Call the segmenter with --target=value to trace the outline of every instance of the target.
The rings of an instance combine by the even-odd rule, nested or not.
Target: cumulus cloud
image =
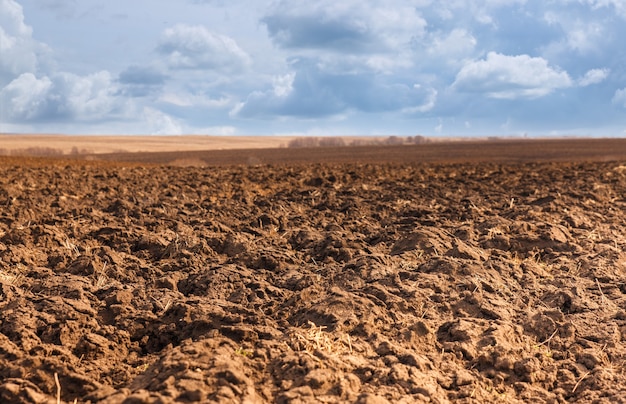
[[[468,57],[476,57],[490,51],[506,54],[517,54],[542,55],[542,50],[547,43],[561,40],[564,34],[561,27],[543,17],[551,8],[553,4],[510,0],[496,1],[457,0],[446,2],[433,2],[418,9],[427,21],[427,35],[417,38],[418,49],[439,48],[438,52],[428,52],[429,55],[439,54],[443,56],[442,62],[450,65],[449,54],[445,53],[446,48],[436,46],[436,42],[442,42],[447,35],[454,33],[462,42],[453,42],[454,36],[445,44],[455,47],[464,43],[462,49]],[[471,42],[467,42],[470,36],[475,40],[474,48],[476,52],[471,52]],[[465,36],[458,36],[464,32]]]
[[[623,59],[623,39],[626,35],[626,26],[623,19],[615,14],[615,9],[607,1],[605,6],[585,1],[560,0],[555,4],[555,8],[545,12],[544,17],[554,26],[559,28],[562,32],[562,36],[545,44],[541,51],[542,55],[550,60],[558,60],[561,66],[568,69],[572,74],[581,75],[598,65],[610,68],[615,75],[623,69],[620,64]]]
[[[206,27],[199,25],[191,25],[179,24],[165,30],[163,34],[157,49],[161,54],[166,56],[169,67],[183,69],[204,69],[230,73],[243,71],[251,62],[249,55],[239,47],[236,41],[229,37],[211,32]]]
[[[485,59],[469,62],[459,71],[452,87],[461,92],[474,93],[483,93],[492,98],[510,99],[525,98],[535,98],[547,95],[557,89],[570,87],[572,82],[567,72],[563,71],[558,68],[549,66],[547,61],[540,57],[531,57],[527,55],[508,56],[490,51]]]
[[[142,113],[142,119],[145,123],[144,129],[145,133],[156,135],[179,135],[183,133],[182,125],[178,120],[159,110],[149,107],[144,107]]]
[[[584,87],[595,84],[597,84],[603,81],[608,77],[611,69],[592,69],[586,72],[584,76],[578,80],[579,86]]]
[[[291,55],[287,62],[289,72],[272,78],[271,90],[252,91],[246,99],[234,110],[233,115],[249,117],[259,117],[286,116],[311,119],[343,116],[350,112],[383,113],[419,107],[433,99],[432,92],[413,85],[420,80],[410,72],[415,63],[411,47],[411,40],[424,36],[427,23],[415,6],[398,0],[392,0],[384,4],[378,2],[349,0],[340,2],[325,0],[307,3],[282,0],[272,5],[262,20],[273,43],[278,47]]]
[[[32,38],[32,28],[25,24],[22,6],[13,0],[0,0],[0,56],[0,86],[7,83],[20,74],[27,72],[35,72],[39,64],[39,58],[46,54],[48,50],[47,46],[37,41]]]
[[[312,2],[295,2],[282,0],[262,19],[274,43],[282,47],[290,49],[313,49],[351,53],[374,52],[383,52],[395,49],[403,43],[407,43],[412,35],[422,35],[427,22],[419,15],[414,7],[398,4],[378,4],[356,0],[339,2],[327,0]]]
[[[124,102],[115,95],[116,89],[108,72],[103,71],[85,76],[80,76],[69,73],[58,73],[50,77],[44,76],[39,78],[31,73],[23,73],[0,91],[0,101],[4,106],[2,119],[15,122],[23,121],[27,122],[64,120],[93,121],[109,118],[122,113]]]
[[[44,68],[50,68],[47,62],[42,63],[50,50],[48,46],[33,39],[33,29],[24,23],[23,8],[13,0],[0,0],[0,82],[0,118],[3,122],[24,123],[71,121],[93,122],[123,115],[125,100],[116,94],[119,89],[108,71],[101,71],[83,76],[65,72],[47,73]],[[45,5],[55,6],[55,2],[49,1]]]
[[[294,64],[295,72],[285,76],[274,78],[272,91],[256,91],[249,95],[246,101],[238,106],[234,112],[238,116],[255,117],[287,116],[305,118],[335,116],[354,111],[374,113],[408,111],[413,108],[412,112],[429,110],[434,102],[435,93],[430,89],[391,77],[378,75],[371,73],[336,73],[323,70],[313,60],[301,60]]]
[[[0,110],[2,114],[2,121],[29,121],[37,118],[42,115],[46,115],[45,111],[48,109],[48,102],[47,97],[52,86],[52,81],[46,77],[38,80],[33,73],[24,73],[14,80],[0,91],[0,102],[4,107]]]
[[[24,22],[23,8],[18,3],[13,0],[0,0],[0,25],[7,34],[10,35],[22,37],[30,37],[32,34],[32,28],[26,25]]]

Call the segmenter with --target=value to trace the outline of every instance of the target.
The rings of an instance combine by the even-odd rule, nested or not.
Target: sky
[[[447,0],[341,0],[178,0],[0,0],[0,133],[280,135],[340,135],[507,136],[626,136],[626,0]]]

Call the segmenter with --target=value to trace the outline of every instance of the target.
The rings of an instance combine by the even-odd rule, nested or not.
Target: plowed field
[[[222,161],[214,154],[125,155],[131,163],[91,161],[5,159],[0,161],[0,403],[167,403],[171,402],[274,403],[547,402],[617,403],[626,401],[626,154],[622,143],[561,141],[560,146],[510,146],[493,151],[469,144],[465,150],[450,148],[428,158],[419,147],[370,150],[368,157],[347,149],[298,151],[287,149],[234,154]]]

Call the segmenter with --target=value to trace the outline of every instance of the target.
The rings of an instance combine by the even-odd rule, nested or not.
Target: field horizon
[[[129,153],[172,152],[215,150],[263,149],[282,148],[350,146],[373,146],[432,143],[446,143],[496,141],[526,141],[582,139],[606,139],[602,138],[580,137],[576,136],[550,137],[493,136],[459,137],[431,137],[419,135],[390,135],[382,136],[350,135],[345,136],[267,135],[234,135],[230,136],[208,135],[119,135],[98,134],[93,135],[9,133],[0,133],[0,155],[61,155]]]
[[[166,136],[124,135],[53,135],[31,134],[0,134],[0,157],[14,159],[37,158],[41,164],[41,158],[65,159],[182,166],[244,165],[310,163],[370,163],[393,162],[397,163],[472,162],[593,161],[613,161],[626,158],[626,138],[586,138],[582,137],[536,138],[508,137],[438,138],[419,136],[396,136],[378,137],[356,136],[219,136],[197,135]]]
[[[419,135],[413,136],[360,136],[356,135],[340,136],[264,135],[234,135],[230,136],[208,135],[108,135],[31,134],[0,133],[0,155],[15,154],[33,155],[78,154],[92,154],[150,152],[176,152],[206,150],[226,150],[270,148],[336,146],[381,145],[433,142],[459,141],[463,138],[430,138]]]
[[[494,162],[501,163],[587,161],[601,162],[626,160],[626,138],[561,138],[557,139],[513,138],[468,138],[461,140],[436,140],[419,136],[402,138],[392,136],[385,138],[341,137],[235,137],[229,138],[204,136],[156,137],[137,136],[93,137],[85,136],[1,135],[0,140],[0,157],[6,162],[12,160],[19,164],[26,164],[27,159],[43,164],[46,159],[116,163],[126,164],[130,163],[155,165],[192,166],[196,167],[238,165],[355,163],[391,163],[400,164],[431,163]]]

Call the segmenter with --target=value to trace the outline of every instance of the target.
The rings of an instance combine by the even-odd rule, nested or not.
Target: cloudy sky
[[[157,134],[262,134],[471,136],[476,135],[557,135],[626,136],[626,0],[457,0],[441,1],[419,0],[229,0],[0,0],[0,132],[108,133]]]

